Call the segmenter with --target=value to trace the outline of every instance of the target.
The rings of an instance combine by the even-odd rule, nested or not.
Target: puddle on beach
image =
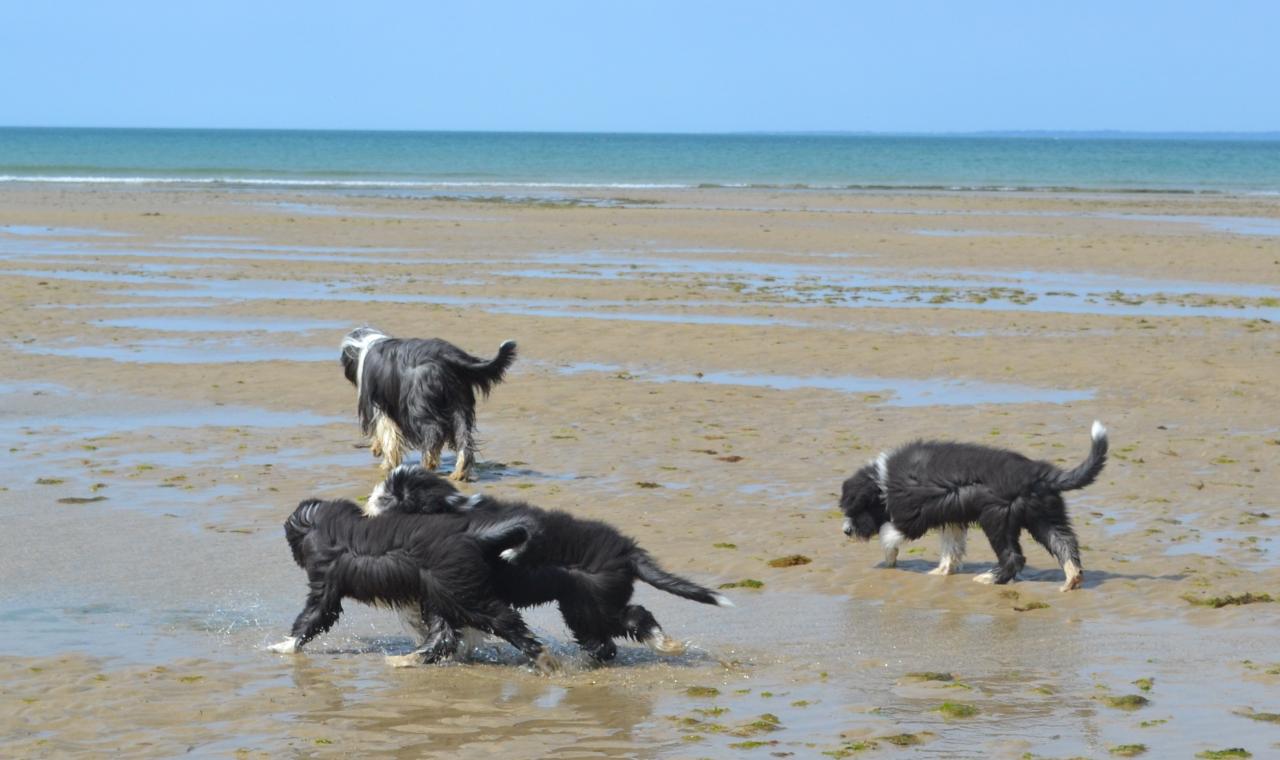
[[[574,255],[540,256],[541,265],[504,270],[504,276],[546,279],[643,279],[659,277],[718,278],[700,284],[765,298],[780,305],[879,306],[1166,316],[1195,316],[1280,319],[1280,287],[1269,285],[1154,280],[1105,274],[1001,270],[949,270],[935,271],[840,267],[717,259],[666,259],[642,257],[625,258],[615,254],[587,253]]]
[[[25,353],[88,359],[108,359],[113,361],[132,363],[215,364],[241,362],[288,361],[303,362],[332,361],[336,352],[331,348],[279,346],[234,339],[215,339],[191,340],[154,338],[107,345],[69,345],[19,344],[14,346]]]
[[[1265,534],[1275,531],[1273,526],[1254,531],[1244,530],[1197,530],[1170,539],[1170,544],[1163,553],[1167,556],[1179,556],[1198,555],[1212,557],[1230,558],[1232,564],[1239,564],[1250,567],[1280,567],[1280,555],[1277,551],[1277,545],[1272,536]]]
[[[84,237],[105,238],[115,238],[134,237],[132,233],[113,231],[94,228],[62,227],[51,227],[31,225],[0,225],[0,236],[6,235],[26,237],[55,237],[78,238]]]
[[[989,274],[987,280],[891,277],[849,279],[846,286],[823,280],[785,282],[774,274],[758,281],[726,280],[725,289],[759,297],[761,305],[783,308],[883,306],[887,307],[1046,312],[1138,316],[1182,316],[1280,320],[1280,288],[1231,284],[1138,282],[1099,276],[1011,272]],[[634,310],[635,301],[538,298],[508,298],[473,295],[437,295],[392,293],[373,285],[345,282],[196,278],[183,278],[158,274],[54,270],[5,270],[2,274],[42,279],[144,285],[149,287],[120,291],[134,297],[175,300],[204,299],[228,301],[269,300],[308,300],[427,304],[477,307],[493,313],[510,313],[562,318],[807,327],[812,325],[798,320],[767,317]],[[1081,286],[1115,290],[1069,290]],[[697,305],[711,307],[718,304],[708,300]],[[766,265],[782,270],[784,265]]]
[[[856,394],[883,395],[889,397],[877,402],[881,406],[925,406],[1024,403],[1067,403],[1091,399],[1095,392],[1031,387],[1022,385],[939,378],[933,379],[883,378],[852,376],[798,376],[735,372],[708,372],[693,374],[669,374],[627,369],[617,365],[583,362],[562,366],[557,370],[562,374],[607,373],[649,382],[672,382],[768,388],[780,390],[817,389]]]
[[[1152,222],[1179,225],[1194,225],[1202,231],[1220,232],[1248,236],[1280,236],[1280,218],[1226,215],[1178,214],[1151,214],[1097,211],[1010,210],[990,209],[979,210],[899,208],[886,207],[864,208],[805,206],[795,207],[701,204],[663,204],[664,208],[714,209],[753,212],[796,211],[806,213],[864,215],[883,217],[901,216],[916,217],[954,217],[977,218],[983,217],[1045,219],[1100,219],[1148,224]]]
[[[0,386],[8,402],[0,411],[0,437],[11,440],[25,436],[27,431],[35,431],[42,435],[68,436],[82,438],[131,432],[149,428],[198,428],[211,427],[286,428],[325,425],[350,421],[349,417],[319,414],[309,411],[283,411],[235,405],[198,405],[142,396],[118,396],[82,393],[52,384],[7,383]]]
[[[165,332],[231,332],[302,333],[349,329],[348,323],[339,321],[298,318],[260,317],[241,317],[225,315],[192,316],[184,315],[169,315],[160,317],[144,316],[134,316],[97,320],[93,324],[141,330]]]

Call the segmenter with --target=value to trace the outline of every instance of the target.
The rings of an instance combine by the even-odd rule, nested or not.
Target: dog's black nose
[[[843,528],[843,533],[847,536],[853,536],[853,525],[845,525]]]

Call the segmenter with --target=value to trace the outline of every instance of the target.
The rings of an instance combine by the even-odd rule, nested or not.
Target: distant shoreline
[[[1068,130],[1052,129],[1009,129],[949,131],[779,130],[687,131],[543,130],[421,129],[386,128],[246,127],[168,126],[10,125],[0,125],[0,132],[26,130],[151,132],[209,132],[355,134],[465,135],[552,135],[575,136],[665,136],[688,137],[747,136],[885,138],[1009,138],[1099,140],[1167,140],[1280,141],[1280,130],[1252,131],[1213,130],[1199,131],[1174,130],[1164,131],[1101,129]]]
[[[43,128],[4,128],[0,130],[0,185],[21,182],[307,188],[343,192],[355,189],[433,193],[497,188],[556,189],[752,188],[790,190],[995,192],[1218,193],[1280,196],[1280,138],[1199,135],[1147,137],[1122,133],[1002,133],[954,135],[892,135],[756,133],[684,135],[648,134]]]

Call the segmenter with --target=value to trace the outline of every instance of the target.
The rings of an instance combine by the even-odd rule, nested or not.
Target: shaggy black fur
[[[883,454],[844,482],[840,506],[845,515],[844,533],[866,540],[879,533],[885,545],[887,564],[895,564],[898,543],[919,538],[930,529],[943,528],[943,561],[936,572],[954,572],[963,554],[964,532],[971,523],[980,524],[998,558],[997,569],[974,579],[1003,585],[1017,576],[1025,563],[1019,539],[1024,528],[1059,561],[1067,577],[1063,592],[1080,586],[1083,577],[1077,540],[1071,527],[1061,492],[1089,486],[1104,468],[1108,446],[1106,429],[1095,421],[1089,455],[1078,467],[1066,472],[1048,462],[1032,460],[1018,453],[974,444],[930,441],[918,441]]]
[[[629,604],[637,578],[663,591],[705,604],[732,606],[727,597],[665,571],[635,541],[604,522],[577,518],[562,511],[543,510],[523,502],[502,500],[478,495],[467,498],[434,473],[416,466],[402,466],[393,471],[371,496],[364,512],[372,516],[380,515],[375,522],[396,513],[446,513],[464,516],[473,530],[485,530],[513,519],[531,519],[537,528],[527,543],[503,552],[501,556],[516,565],[494,570],[502,597],[518,608],[557,601],[564,619],[579,645],[598,661],[611,660],[616,654],[615,638],[628,637],[664,653],[679,653],[683,646],[667,637],[653,615],[644,606]]]
[[[503,564],[496,554],[525,545],[537,529],[530,518],[518,516],[473,527],[468,519],[459,516],[396,513],[377,520],[366,519],[357,503],[345,500],[327,501],[303,500],[283,525],[295,562],[307,572],[309,590],[305,606],[294,622],[290,639],[272,647],[275,651],[293,652],[333,626],[340,616],[344,597],[366,603],[421,610],[428,639],[418,652],[427,662],[451,654],[457,647],[457,631],[462,627],[476,628],[502,637],[544,668],[552,663],[540,642],[535,639],[520,616],[495,590],[494,566]]]
[[[397,466],[409,450],[422,450],[424,465],[432,469],[438,466],[440,452],[446,445],[459,454],[453,478],[467,479],[475,456],[475,412],[476,394],[487,396],[516,358],[516,342],[505,341],[491,361],[478,358],[441,339],[392,339],[369,326],[351,330],[342,343],[341,361],[346,378],[357,388],[359,418],[363,432],[373,438],[375,455],[383,456],[382,468],[388,470]],[[385,431],[379,425],[392,424]]]

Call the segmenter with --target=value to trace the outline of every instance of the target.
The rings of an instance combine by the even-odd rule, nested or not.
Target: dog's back
[[[883,466],[877,464],[877,477],[882,478],[881,488],[896,494],[925,494],[979,484],[998,499],[1010,501],[1037,491],[1062,491],[1083,488],[1093,482],[1105,466],[1108,443],[1106,429],[1096,422],[1091,432],[1092,445],[1086,459],[1072,470],[1065,471],[1050,462],[1031,459],[1017,452],[973,443],[938,441],[914,441],[887,454]]]

